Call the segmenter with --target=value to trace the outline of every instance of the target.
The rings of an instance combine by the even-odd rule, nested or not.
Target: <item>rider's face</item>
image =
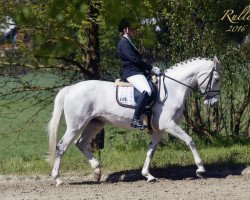
[[[131,37],[133,38],[134,37],[136,32],[134,28],[128,27],[125,29],[125,34],[127,34]]]

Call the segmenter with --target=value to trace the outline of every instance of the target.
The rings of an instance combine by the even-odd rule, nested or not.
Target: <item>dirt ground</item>
[[[185,167],[157,169],[152,170],[152,174],[159,178],[157,182],[151,183],[147,183],[140,174],[140,170],[126,171],[104,175],[100,183],[94,181],[91,175],[87,176],[73,174],[61,174],[64,178],[64,184],[55,188],[55,182],[48,176],[34,176],[30,177],[4,176],[0,176],[0,200],[33,200],[31,199],[52,200],[63,199],[68,200],[98,200],[102,199],[111,200],[154,200],[158,199],[163,200],[177,199],[194,200],[198,199],[231,200],[239,199],[240,200],[250,200],[250,168],[246,169],[242,165],[232,169],[225,167],[213,166],[206,175],[206,178],[202,179],[195,178],[195,167]]]

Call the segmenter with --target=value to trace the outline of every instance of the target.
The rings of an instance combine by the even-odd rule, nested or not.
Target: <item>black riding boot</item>
[[[147,105],[149,98],[149,96],[147,92],[145,91],[143,91],[138,100],[133,119],[131,123],[131,127],[136,128],[138,128],[143,129],[144,127],[143,123],[140,120],[142,114],[144,113],[146,105]]]

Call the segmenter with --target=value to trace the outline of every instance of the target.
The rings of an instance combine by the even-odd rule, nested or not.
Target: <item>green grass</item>
[[[40,95],[28,98],[24,101],[22,94],[0,101],[0,174],[50,174],[51,168],[45,161],[48,149],[46,126],[51,116],[53,105],[49,103],[46,107],[42,104],[35,103],[45,97]],[[107,126],[105,129],[105,149],[101,151],[101,163],[105,172],[114,172],[142,168],[146,155],[147,145],[149,142],[149,136],[143,132],[137,131],[128,132],[128,131]],[[241,164],[245,165],[250,164],[250,139],[242,138],[214,137],[213,140],[204,140],[192,135],[197,145],[197,147],[206,165],[220,164],[233,165]],[[166,138],[164,143],[161,144],[156,152],[152,163],[152,167],[185,166],[194,165],[193,157],[190,150],[182,143],[178,140],[170,138]],[[75,146],[71,145],[69,149],[63,158],[61,172],[75,171],[79,171],[84,174],[88,174],[92,172],[88,162]],[[62,121],[59,132],[59,137],[61,137],[65,130],[65,126]],[[36,83],[43,83],[43,76],[37,78]],[[12,82],[6,87],[10,88],[14,86]],[[6,104],[16,99],[20,100],[10,104]],[[53,84],[53,76],[49,81]],[[98,157],[97,152],[94,156]],[[4,91],[3,87],[0,92]],[[39,110],[41,111],[36,115]],[[2,80],[6,78],[0,78]]]
[[[124,151],[119,150],[114,147],[107,147],[101,151],[101,163],[105,172],[113,172],[136,169],[142,168],[146,154],[145,149],[128,150]],[[51,168],[45,161],[43,155],[29,152],[30,153],[19,153],[15,156],[2,158],[1,161],[0,174],[6,174],[12,173],[17,174],[50,174]],[[205,165],[210,165],[219,164],[231,166],[238,165],[245,165],[250,164],[250,150],[248,146],[243,146],[235,145],[235,146],[224,148],[203,148],[199,149]],[[159,168],[171,166],[184,166],[195,165],[190,150],[178,150],[164,147],[166,148],[159,148],[155,155],[152,163],[152,167]],[[79,151],[72,145],[68,152],[63,158],[61,171],[64,172],[80,171],[84,174],[89,174],[92,170],[87,161]],[[98,158],[98,154],[94,155]]]

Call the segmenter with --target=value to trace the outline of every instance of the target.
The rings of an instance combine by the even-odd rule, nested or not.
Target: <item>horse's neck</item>
[[[171,83],[169,80],[169,82],[176,92],[178,90],[179,98],[185,100],[192,91],[191,87],[192,88],[196,88],[198,84],[198,80],[197,79],[200,73],[205,70],[209,68],[210,64],[211,61],[203,60],[196,60],[192,62],[191,61],[184,64],[180,64],[166,71],[166,75],[174,79],[178,81],[176,81],[171,80]],[[179,81],[180,83],[176,82]]]

